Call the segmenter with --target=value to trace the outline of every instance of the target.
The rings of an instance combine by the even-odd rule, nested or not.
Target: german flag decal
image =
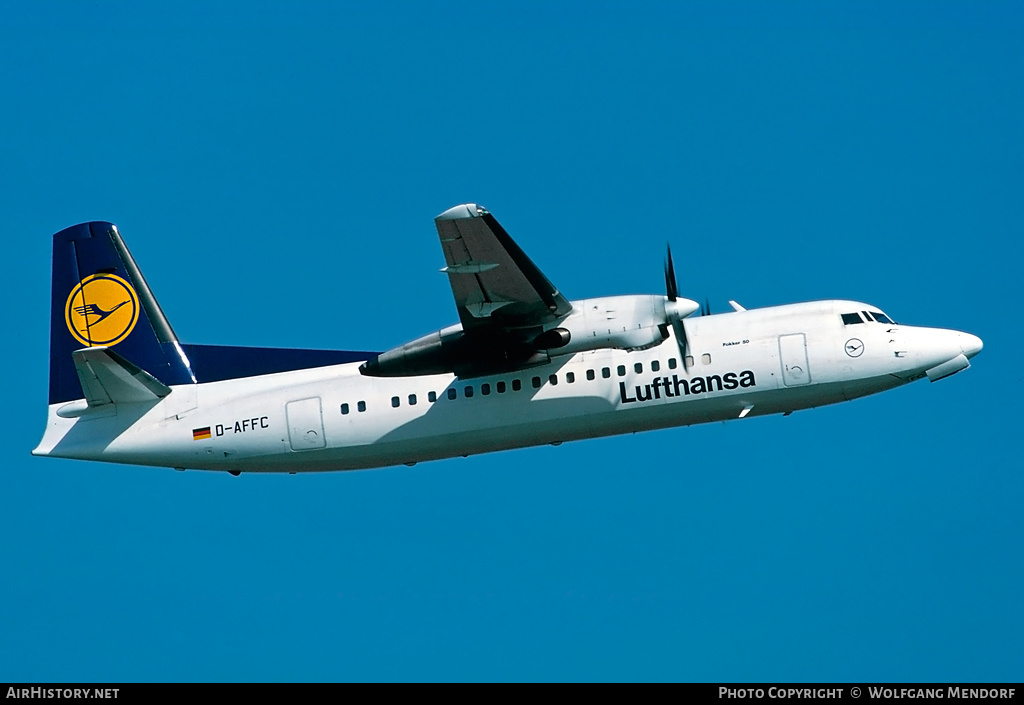
[[[211,438],[211,427],[202,427],[204,428],[193,429],[193,441],[203,440]]]

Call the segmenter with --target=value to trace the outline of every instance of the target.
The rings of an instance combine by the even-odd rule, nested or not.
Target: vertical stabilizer
[[[166,385],[194,383],[196,379],[172,329],[115,226],[107,222],[89,222],[70,227],[54,235],[51,301],[49,403],[53,405],[85,397],[72,356],[75,350],[102,346],[113,350]]]

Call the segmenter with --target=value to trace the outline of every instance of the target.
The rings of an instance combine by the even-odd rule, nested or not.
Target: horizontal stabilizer
[[[110,404],[147,402],[153,402],[168,395],[172,390],[153,376],[106,347],[99,346],[77,350],[72,353],[72,359],[88,404],[90,408]]]

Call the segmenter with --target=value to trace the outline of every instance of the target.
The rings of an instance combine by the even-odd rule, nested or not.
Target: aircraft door
[[[782,370],[782,375],[785,386],[790,387],[809,384],[811,380],[809,370],[805,335],[801,333],[779,336],[779,342],[780,358]]]
[[[286,414],[288,423],[289,439],[292,450],[299,451],[323,448],[326,444],[323,425],[321,402],[319,396],[301,400],[293,401],[286,404]]]

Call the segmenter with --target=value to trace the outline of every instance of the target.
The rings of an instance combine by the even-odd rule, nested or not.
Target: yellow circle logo
[[[86,278],[73,289],[67,300],[65,318],[68,329],[79,342],[86,346],[112,346],[122,341],[131,333],[137,322],[139,314],[139,302],[135,291],[127,281],[113,274],[100,273]]]

